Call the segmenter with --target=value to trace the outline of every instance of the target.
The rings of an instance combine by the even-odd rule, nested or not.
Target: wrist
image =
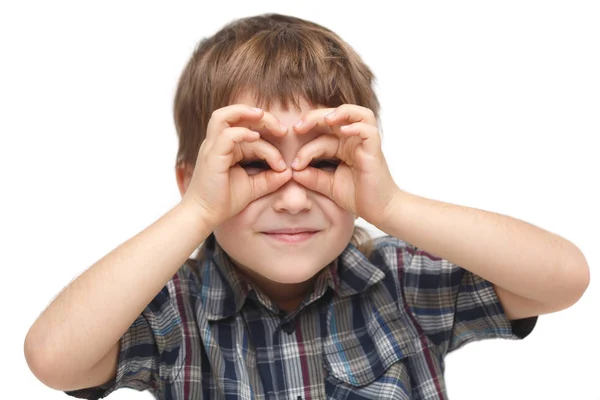
[[[207,237],[211,234],[218,224],[206,209],[200,205],[195,203],[193,204],[182,199],[182,201],[175,208],[185,215],[185,219],[200,231],[205,232]]]
[[[403,215],[406,211],[408,203],[411,199],[411,194],[400,189],[397,189],[393,195],[391,200],[380,214],[380,223],[376,225],[380,230],[392,236],[402,239],[400,233],[403,223],[404,218]]]

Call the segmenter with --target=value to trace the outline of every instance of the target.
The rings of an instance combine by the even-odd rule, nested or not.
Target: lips
[[[289,229],[284,229],[261,232],[269,238],[279,242],[290,243],[296,243],[303,242],[311,238],[317,234],[319,231],[311,228],[293,228]]]
[[[303,233],[314,233],[318,231],[317,229],[307,228],[288,228],[286,229],[282,229],[266,231],[265,231],[261,233],[270,234],[284,234],[291,235]]]

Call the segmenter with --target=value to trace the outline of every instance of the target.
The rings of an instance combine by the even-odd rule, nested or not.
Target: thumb
[[[332,174],[313,167],[307,167],[299,171],[293,170],[293,179],[295,180],[310,190],[320,193],[332,199],[333,192],[332,191],[334,179]]]
[[[291,168],[287,168],[286,170],[279,172],[272,170],[267,170],[255,175],[249,176],[250,182],[252,189],[252,201],[273,192],[283,185],[292,178]]]

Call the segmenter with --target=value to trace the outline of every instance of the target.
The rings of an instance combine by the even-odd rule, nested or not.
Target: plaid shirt
[[[447,399],[444,377],[444,356],[469,342],[489,338],[522,339],[532,331],[538,317],[514,321],[508,321],[491,283],[457,266],[393,237],[374,238],[375,250],[368,259],[350,243],[339,257],[319,274],[312,292],[294,313],[286,315],[260,291],[242,278],[218,244],[200,261],[189,259],[134,322],[122,338],[116,379],[102,386],[67,392],[71,396],[92,399],[101,398],[122,387],[151,391],[157,399],[380,399]]]

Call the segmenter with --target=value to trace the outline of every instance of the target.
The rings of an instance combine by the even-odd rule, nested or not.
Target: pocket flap
[[[415,353],[417,347],[414,342],[419,339],[413,329],[409,329],[409,320],[399,309],[392,303],[383,307],[373,307],[367,313],[364,308],[338,307],[342,312],[332,312],[328,322],[329,334],[323,342],[324,350],[325,367],[335,378],[353,386],[362,386],[370,383],[379,377],[393,364]],[[344,312],[344,308],[351,311]]]

